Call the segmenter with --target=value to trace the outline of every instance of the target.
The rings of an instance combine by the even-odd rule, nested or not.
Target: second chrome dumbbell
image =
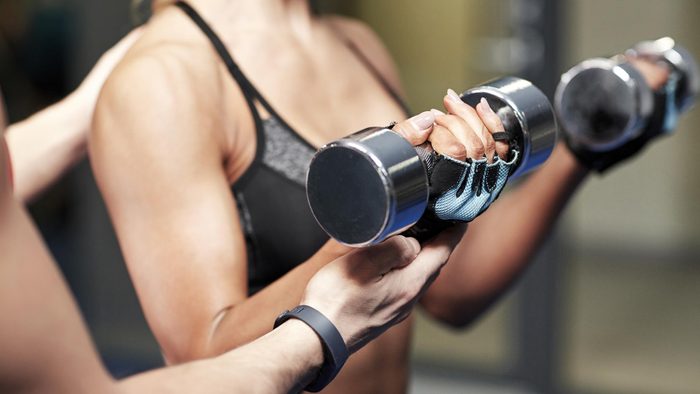
[[[652,41],[640,42],[624,53],[610,58],[595,58],[586,60],[573,67],[562,76],[555,95],[554,103],[562,130],[571,146],[593,152],[607,152],[622,146],[647,131],[657,135],[672,131],[679,114],[689,109],[694,102],[700,88],[700,75],[697,64],[688,51],[676,44],[673,39],[667,37]],[[643,61],[668,70],[668,79],[659,87],[650,87],[634,61]]]

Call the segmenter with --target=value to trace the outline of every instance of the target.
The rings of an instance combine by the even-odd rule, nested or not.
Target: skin
[[[349,251],[331,240],[309,259],[252,297],[247,297],[247,265],[245,245],[230,187],[251,163],[255,150],[255,127],[240,90],[228,74],[207,39],[180,10],[166,6],[149,23],[142,36],[108,80],[98,104],[90,144],[93,167],[113,221],[147,319],[170,364],[215,355],[244,344],[270,331],[269,316],[297,305],[305,284],[321,267]],[[318,146],[370,125],[381,125],[403,117],[400,108],[339,39],[339,33],[355,42],[396,90],[401,91],[394,66],[378,39],[366,26],[345,19],[311,17],[306,0],[198,0],[190,3],[211,23],[250,80],[303,138]],[[587,173],[564,146],[558,146],[549,162],[512,194],[503,197],[472,224],[472,231],[463,238],[450,263],[420,301],[424,308],[439,320],[455,326],[466,326],[500,296],[524,268]],[[493,142],[490,134],[503,128],[483,104],[475,109],[453,99],[450,92],[443,98],[444,112],[431,111],[435,123],[428,128],[416,127],[417,118],[398,124],[396,129],[416,145],[428,139],[439,152],[461,159],[504,154],[508,146]],[[402,393],[406,390],[411,322],[410,318],[354,355],[326,392]],[[498,253],[492,253],[495,245],[509,245]]]
[[[27,214],[13,195],[7,151],[0,148],[0,251],[0,308],[4,317],[0,327],[0,388],[3,393],[195,393],[240,392],[279,393],[299,391],[314,379],[323,361],[322,344],[311,328],[298,320],[289,320],[270,333],[246,345],[217,357],[152,371],[118,382],[112,379],[102,365],[67,286]],[[397,236],[375,247],[351,253],[328,264],[309,282],[302,303],[313,306],[334,322],[351,352],[356,351],[391,326],[406,318],[415,303],[440,270],[464,232],[464,228],[457,228],[421,248],[415,240]],[[4,120],[0,125],[0,144],[5,148]],[[371,259],[375,264],[364,264]]]
[[[87,137],[96,101],[104,81],[127,50],[140,35],[139,29],[133,31],[103,55],[78,88],[63,100],[21,121],[9,126],[6,137],[8,145],[12,153],[13,169],[15,176],[15,192],[19,199],[26,202],[37,196],[50,184],[85,156],[87,148]]]

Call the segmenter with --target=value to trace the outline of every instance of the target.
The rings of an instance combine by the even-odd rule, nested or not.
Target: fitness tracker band
[[[321,390],[332,381],[343,366],[349,356],[349,352],[341,335],[332,322],[325,317],[322,313],[307,305],[300,305],[279,315],[275,321],[274,328],[276,328],[288,320],[294,318],[302,321],[315,331],[320,339],[322,344],[324,356],[324,361],[315,380],[308,385],[305,390],[311,392],[317,392]]]

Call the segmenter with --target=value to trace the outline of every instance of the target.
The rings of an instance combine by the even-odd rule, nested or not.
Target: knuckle
[[[472,118],[479,119],[479,116],[476,110],[472,107],[466,104],[465,105],[462,109],[462,112],[463,116]]]
[[[453,129],[457,123],[457,120],[455,116],[451,114],[447,114],[440,117],[441,123],[449,130]]]
[[[483,144],[479,143],[480,144],[475,144],[475,145],[472,150],[473,150],[474,155],[478,158],[479,158],[485,154],[485,149]]]
[[[389,241],[389,245],[391,248],[394,256],[392,257],[396,258],[402,262],[406,262],[411,260],[414,257],[412,248],[408,240],[405,236],[401,235],[393,236]]]
[[[496,145],[496,149],[499,155],[503,157],[505,157],[508,153],[510,148],[508,143],[499,143],[497,144]]]
[[[413,288],[414,287],[410,287],[405,289],[401,292],[400,299],[403,304],[408,304],[412,302],[418,293],[418,291],[414,291]]]
[[[465,146],[457,142],[446,145],[444,150],[446,155],[459,159],[466,158],[467,154],[467,150],[466,150]]]
[[[410,248],[406,247],[404,248],[403,248],[399,256],[399,258],[404,264],[407,263],[411,262],[415,256],[414,256],[413,252]]]
[[[404,121],[397,123],[390,129],[393,131],[405,137],[406,137],[407,133],[405,131],[405,122],[407,121]]]
[[[496,144],[494,140],[492,139],[488,139],[486,142],[485,146],[485,150],[488,152],[492,152],[496,150]]]

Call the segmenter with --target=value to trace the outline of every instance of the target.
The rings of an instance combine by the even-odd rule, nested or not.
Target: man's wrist
[[[309,327],[316,333],[322,344],[324,360],[318,374],[305,389],[312,392],[316,392],[320,391],[328,385],[335,377],[342,368],[349,356],[349,351],[342,336],[333,323],[325,315],[309,305],[300,305],[292,309],[284,312],[278,316],[274,323],[274,327],[278,327],[291,319],[298,319]]]
[[[324,304],[319,302],[302,300],[301,305],[306,305],[310,306],[315,309],[322,314],[333,324],[340,334],[343,339],[344,343],[348,346],[348,339],[350,335],[347,331],[346,325],[341,323],[342,318],[341,320],[340,316],[341,312],[337,306],[341,304],[329,303]]]
[[[297,347],[303,350],[299,356],[302,363],[309,372],[310,377],[316,376],[324,361],[323,347],[320,339],[316,333],[308,325],[301,321],[296,319],[290,319],[282,324],[275,330],[286,337],[295,338],[294,342]]]

